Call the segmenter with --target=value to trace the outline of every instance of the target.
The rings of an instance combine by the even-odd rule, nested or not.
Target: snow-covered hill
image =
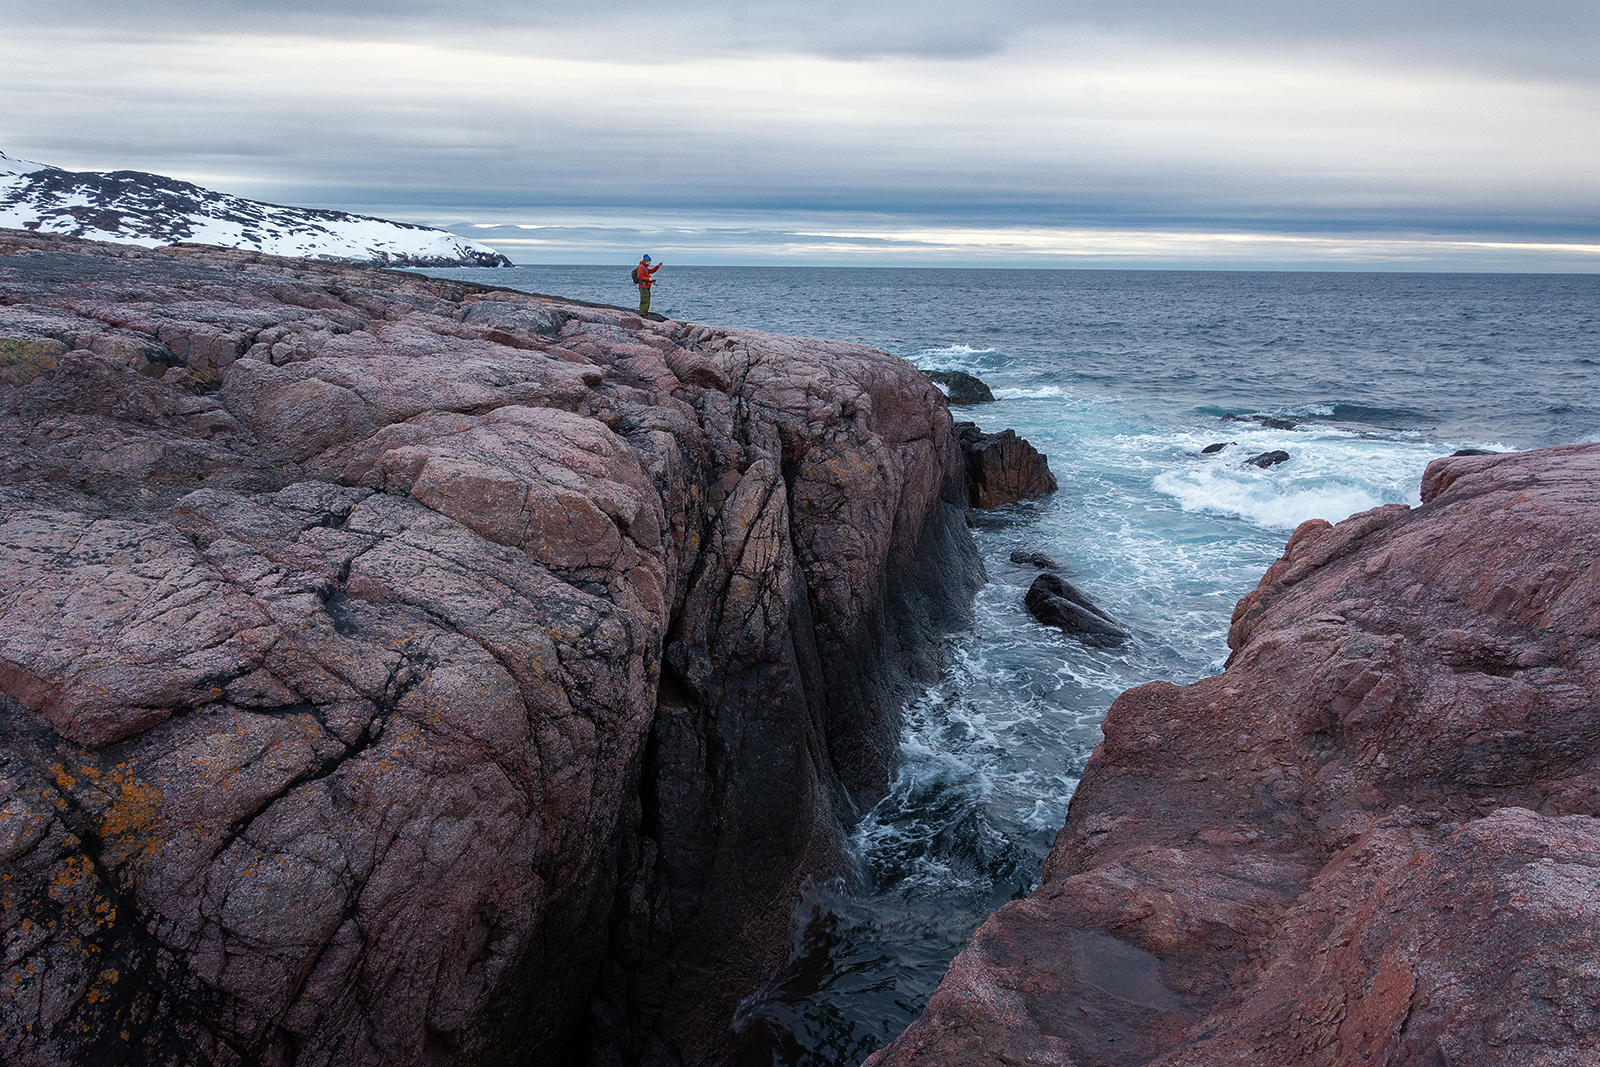
[[[253,250],[274,255],[371,263],[386,266],[510,266],[510,260],[491,248],[445,231],[342,212],[271,205],[201,188],[188,182],[138,171],[73,172],[0,155],[0,226],[154,247],[184,241]]]

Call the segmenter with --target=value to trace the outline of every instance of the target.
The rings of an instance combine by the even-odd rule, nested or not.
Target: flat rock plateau
[[[150,250],[0,230],[0,919],[0,1060],[8,1064],[341,1065],[729,1062],[733,1011],[788,955],[790,909],[805,878],[839,869],[844,826],[886,786],[906,692],[936,669],[942,634],[963,623],[983,571],[967,531],[963,460],[943,396],[909,363],[860,346],[723,330],[439,279],[192,246]]]
[[[1440,460],[1426,468],[1419,507],[1385,506],[1333,524],[1307,521],[1233,616],[1226,671],[1184,687],[1158,681],[1128,690],[1114,702],[1036,891],[987,919],[911,1027],[868,1061],[874,1066],[1003,1064],[1324,1067],[1368,1065],[1455,1067],[1590,1067],[1600,1061],[1600,563],[1600,444]]]

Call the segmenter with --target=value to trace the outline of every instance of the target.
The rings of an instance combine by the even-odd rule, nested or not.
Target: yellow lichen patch
[[[120,789],[102,817],[100,832],[112,853],[123,859],[139,855],[149,859],[162,850],[162,835],[158,833],[163,795],[158,787],[136,780],[118,782]]]
[[[60,899],[62,894],[79,887],[85,879],[93,877],[93,866],[87,856],[73,854],[64,857],[53,872],[50,883],[50,894],[53,899]]]
[[[110,999],[120,974],[116,968],[109,968],[99,973],[84,995],[85,1003],[94,1004]]]
[[[82,854],[65,856],[52,869],[47,888],[48,896],[61,907],[63,920],[67,926],[84,934],[112,927],[117,917],[114,903],[103,893],[98,875],[91,860]],[[74,936],[66,945],[75,952],[98,953],[99,948]]]
[[[70,775],[61,764],[52,764],[50,770],[54,773],[57,786],[63,791],[70,791],[76,784],[76,779]]]
[[[67,346],[58,340],[50,339],[32,339],[0,338],[0,381],[15,385],[24,385],[38,377],[51,378],[58,366],[58,357],[67,351]]]

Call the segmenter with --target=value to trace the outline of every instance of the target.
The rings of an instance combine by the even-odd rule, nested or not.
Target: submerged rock
[[[946,394],[950,404],[965,405],[994,401],[993,393],[987,385],[975,376],[962,371],[933,371],[929,373],[930,379],[946,387]]]
[[[1296,421],[1280,417],[1261,414],[1241,415],[1229,412],[1221,416],[1222,421],[1245,422],[1253,421],[1267,428],[1288,430],[1295,429],[1298,425]]]
[[[580,1038],[597,1062],[634,1062],[667,1047],[686,1063],[719,1063],[732,1056],[732,1013],[788,956],[790,911],[803,882],[839,870],[846,822],[885,787],[912,681],[933,677],[940,633],[963,622],[982,571],[965,525],[964,464],[944,399],[912,365],[875,349],[679,323],[444,280],[191,247],[156,252],[0,230],[0,350],[14,354],[0,383],[0,738],[1,1062],[24,1065],[89,1062],[420,1064],[571,1062]]]
[[[967,490],[970,506],[985,509],[1039,497],[1057,491],[1057,483],[1048,466],[1048,459],[1010,429],[986,434],[969,422],[954,423],[965,460]]]
[[[1206,446],[1201,449],[1201,454],[1210,455],[1218,452],[1236,442],[1218,442]]]
[[[989,918],[953,963],[919,1019],[868,1063],[878,1066],[1001,1063],[1211,1065],[1591,1063],[1597,1031],[1594,960],[1600,957],[1600,707],[1600,568],[1600,444],[1496,456],[1438,459],[1427,467],[1418,509],[1389,504],[1336,524],[1309,520],[1234,613],[1225,672],[1183,687],[1160,681],[1129,689],[1114,702],[1036,891]]]
[[[1085,644],[1097,647],[1111,647],[1125,642],[1132,636],[1073,585],[1053,573],[1043,573],[1036,578],[1025,595],[1024,602],[1030,613],[1042,623],[1059,627]]]
[[[1009,557],[1012,563],[1031,565],[1045,571],[1054,572],[1060,572],[1065,569],[1056,559],[1043,553],[1018,549],[1012,551]]]
[[[1288,461],[1291,456],[1284,450],[1273,450],[1259,454],[1244,461],[1245,464],[1265,469]]]

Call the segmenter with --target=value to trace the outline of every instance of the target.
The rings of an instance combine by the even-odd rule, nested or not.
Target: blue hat
[[[651,260],[651,256],[648,254],[644,254],[641,261],[647,262]]]

